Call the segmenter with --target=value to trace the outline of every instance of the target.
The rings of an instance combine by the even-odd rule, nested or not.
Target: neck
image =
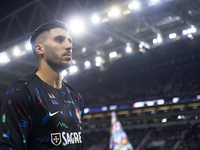
[[[43,81],[53,87],[57,89],[61,89],[62,87],[62,78],[61,74],[57,72],[46,63],[40,63],[40,66],[37,72],[36,73],[37,76]]]

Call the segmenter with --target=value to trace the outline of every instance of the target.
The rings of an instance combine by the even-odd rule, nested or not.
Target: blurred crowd
[[[200,148],[200,123],[195,123],[197,124],[181,124],[177,125],[154,128],[151,127],[142,129],[129,129],[125,127],[125,131],[127,134],[128,138],[135,150],[199,150]],[[109,131],[103,130],[103,129],[99,131],[93,131],[84,133],[84,138],[85,142],[84,147],[85,150],[108,150],[109,148],[109,139],[110,135]]]
[[[92,75],[86,73],[87,77],[81,79],[86,81],[85,82],[84,86],[77,86],[85,101],[85,107],[92,108],[103,106],[112,105],[133,104],[133,102],[151,100],[159,99],[163,99],[166,101],[171,101],[173,97],[178,97],[181,99],[189,100],[196,97],[200,92],[200,64],[199,57],[191,58],[184,57],[181,61],[171,61],[163,63],[156,64],[143,68],[141,65],[141,68],[129,69],[131,68],[125,69],[120,69],[120,64],[119,66],[115,65],[111,66],[114,68],[108,68],[108,71],[104,72],[98,71]],[[121,66],[123,68],[123,63]],[[119,67],[119,69],[116,68]],[[89,79],[86,78],[89,77]]]

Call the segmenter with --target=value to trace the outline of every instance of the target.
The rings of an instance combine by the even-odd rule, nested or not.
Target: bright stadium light
[[[84,47],[83,47],[81,51],[83,52],[81,53],[85,53],[87,49]]]
[[[61,74],[62,74],[63,77],[67,75],[68,74],[66,70],[63,70]]]
[[[188,38],[193,39],[194,38],[192,34],[188,34]]]
[[[197,31],[197,30],[193,24],[191,27],[191,31],[192,33],[196,33]]]
[[[132,51],[132,48],[129,46],[126,47],[126,52],[129,53],[133,52]]]
[[[147,106],[153,106],[154,105],[154,101],[146,101]]]
[[[15,46],[13,50],[14,57],[15,56],[20,56],[21,52],[18,46]]]
[[[193,25],[192,24],[191,28],[187,29],[188,30],[183,30],[182,34],[183,32],[183,35],[188,35],[194,33],[198,32],[197,31],[196,27]]]
[[[164,99],[158,99],[157,101],[157,105],[163,105],[165,103]]]
[[[169,34],[169,36],[170,39],[174,39],[178,36],[177,35],[176,33],[173,33]]]
[[[92,22],[96,24],[100,22],[100,20],[99,16],[96,15],[98,14],[93,14],[92,18]]]
[[[144,107],[144,104],[146,103],[142,102],[136,102],[134,103],[133,104],[133,108]]]
[[[129,10],[130,9],[134,9],[136,10],[140,9],[140,5],[139,2],[135,1],[134,2],[128,5]]]
[[[173,103],[177,103],[179,101],[179,97],[174,97],[172,100]]]
[[[10,60],[6,53],[5,52],[1,52],[3,53],[0,53],[0,63],[8,63]]]
[[[158,43],[157,39],[153,39],[153,44],[157,44]]]
[[[92,64],[88,61],[84,61],[86,62],[84,64],[86,68],[89,68],[91,65]]]
[[[96,54],[99,55],[102,53],[100,51],[96,51]]]
[[[85,114],[89,113],[90,109],[88,108],[84,108],[84,112]]]
[[[76,60],[73,59],[72,62],[73,66],[74,65],[76,64]]]
[[[108,16],[111,17],[116,17],[120,15],[120,10],[117,8],[113,8],[112,10],[108,12]]]
[[[97,63],[101,63],[102,62],[102,58],[98,56],[98,58],[97,56],[95,60]]]
[[[97,56],[95,60],[96,62],[95,64],[97,67],[101,66],[102,62],[103,64],[103,59],[99,56]]]
[[[166,123],[167,122],[167,118],[163,118],[161,121],[162,123]]]
[[[78,70],[77,66],[73,66],[69,68],[70,72],[70,73],[74,73],[78,71]]]
[[[100,62],[96,62],[95,64],[97,67],[101,65],[101,63]]]
[[[182,34],[183,32],[183,35],[187,35],[188,34],[187,30],[183,30]]]
[[[29,41],[27,41],[25,45],[25,49],[29,51],[33,48],[32,47]]]
[[[161,43],[162,42],[162,38],[160,34],[159,35],[158,33],[157,38],[158,43]]]
[[[115,52],[111,52],[109,55],[110,58],[114,58],[117,57],[117,52],[113,51]]]
[[[74,21],[73,19],[69,25],[70,30],[71,28],[71,32],[78,34],[79,34],[85,30],[85,26],[83,21],[80,19],[74,19]]]

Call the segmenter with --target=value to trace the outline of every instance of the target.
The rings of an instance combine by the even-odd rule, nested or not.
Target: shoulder
[[[34,75],[34,72],[21,78],[11,84],[8,88],[5,94],[5,96],[14,92],[15,91],[17,91],[21,93],[26,92],[24,93],[28,92],[28,88],[27,87],[30,83]]]

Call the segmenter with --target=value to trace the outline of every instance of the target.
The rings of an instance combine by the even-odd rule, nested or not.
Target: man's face
[[[63,29],[59,28],[53,28],[55,29],[51,29],[50,32],[47,37],[43,44],[44,48],[44,59],[48,64],[50,66],[55,70],[59,72],[60,72],[69,67],[71,63],[72,57],[72,40],[68,32]]]

